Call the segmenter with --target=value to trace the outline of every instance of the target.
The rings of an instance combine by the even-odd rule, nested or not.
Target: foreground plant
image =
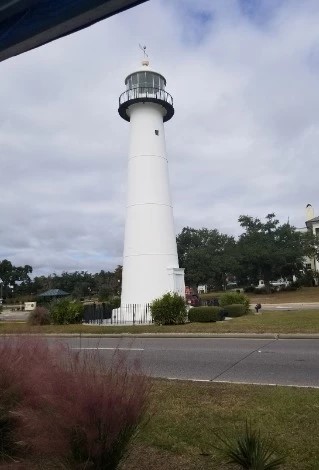
[[[285,462],[285,457],[277,457],[276,454],[273,442],[262,436],[260,431],[253,428],[251,423],[246,421],[245,428],[243,432],[238,437],[233,439],[223,435],[217,434],[218,439],[222,442],[222,447],[218,448],[228,460],[227,464],[240,466],[239,468],[247,470],[278,470]]]
[[[75,354],[64,347],[56,345],[50,347],[44,341],[6,340],[2,339],[0,345],[0,460],[7,462],[13,459],[19,459],[26,464],[25,468],[32,468],[31,462],[40,460],[60,462],[58,468],[79,469],[115,470],[126,452],[128,444],[136,432],[148,404],[149,381],[136,366],[129,369],[124,358],[118,355],[113,359],[111,367],[97,353],[89,354],[85,351]]]
[[[174,293],[168,292],[161,297],[155,300],[151,303],[150,307],[152,318],[155,324],[161,325],[165,325],[184,324],[187,319],[187,311],[185,301],[183,297],[179,295],[175,292]]]

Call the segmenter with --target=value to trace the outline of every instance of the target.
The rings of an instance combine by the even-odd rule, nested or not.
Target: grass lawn
[[[319,287],[303,287],[296,291],[288,292],[276,292],[272,294],[258,294],[250,293],[244,294],[249,297],[252,304],[259,302],[262,304],[275,303],[306,303],[319,302]],[[203,294],[200,297],[205,300],[211,299],[215,297],[219,297],[223,292],[211,292],[213,293]]]
[[[225,469],[230,467],[223,465],[223,460],[213,446],[217,442],[213,431],[222,430],[231,435],[235,435],[235,426],[243,427],[246,417],[260,428],[263,434],[275,440],[278,449],[285,452],[288,461],[282,468],[286,470],[311,470],[319,469],[319,390],[278,387],[225,384],[210,384],[156,380],[153,388],[151,404],[151,416],[142,429],[122,470],[160,470],[177,469],[190,470]]]
[[[68,334],[77,333],[90,333],[99,335],[129,333],[133,334],[144,333],[319,333],[319,310],[305,310],[301,311],[266,311],[260,315],[251,314],[228,321],[213,323],[191,323],[183,325],[169,326],[144,325],[128,326],[100,326],[78,325],[60,325],[30,326],[26,323],[12,322],[0,322],[0,334],[38,333],[42,334],[47,333],[64,333]]]

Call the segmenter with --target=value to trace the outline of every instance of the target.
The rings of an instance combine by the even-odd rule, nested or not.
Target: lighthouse
[[[163,75],[150,69],[148,58],[144,57],[141,68],[127,76],[125,80],[126,90],[120,95],[118,112],[122,118],[130,123],[130,141],[128,163],[128,182],[122,280],[121,311],[125,316],[125,321],[129,321],[133,307],[137,321],[149,321],[148,306],[153,300],[168,292],[176,292],[181,295],[185,295],[184,269],[179,267],[171,197],[165,139],[164,123],[170,120],[174,115],[173,98],[166,90],[166,80]]]

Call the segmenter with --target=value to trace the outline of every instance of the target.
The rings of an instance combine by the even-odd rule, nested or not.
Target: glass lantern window
[[[126,84],[128,89],[139,88],[146,88],[165,89],[165,80],[159,75],[155,73],[147,72],[138,72],[128,77]]]
[[[160,87],[160,77],[158,75],[154,75],[154,88],[155,88],[159,89]]]
[[[140,72],[139,74],[138,72],[138,77],[139,87],[146,88],[144,87],[151,88],[154,86],[153,83],[153,74],[145,72]]]
[[[136,74],[135,74],[131,76],[131,87],[129,88],[134,88],[138,86],[138,79]]]

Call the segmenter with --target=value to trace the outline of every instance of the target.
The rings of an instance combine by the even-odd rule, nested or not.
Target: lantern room
[[[173,99],[171,95],[165,91],[166,83],[166,79],[160,74],[151,70],[149,67],[149,61],[145,59],[142,63],[142,69],[141,69],[130,74],[125,78],[126,91],[120,95],[119,102],[119,107],[118,111],[121,117],[127,121],[131,121],[128,110],[133,104],[151,102],[157,104],[162,107],[163,121],[165,122],[172,118],[174,114]]]

